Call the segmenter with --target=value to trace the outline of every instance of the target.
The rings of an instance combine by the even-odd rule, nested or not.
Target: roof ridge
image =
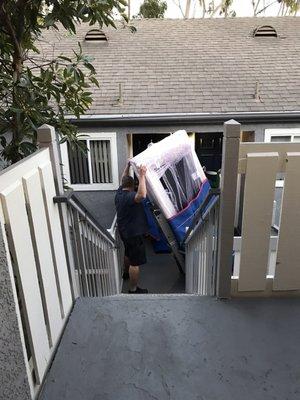
[[[209,17],[205,18],[134,18],[130,19],[130,23],[138,21],[162,21],[160,22],[179,21],[186,22],[193,21],[212,21],[217,22],[224,21],[229,22],[227,21],[248,20],[262,20],[271,19],[276,20],[291,19],[295,19],[299,18],[300,20],[300,16],[245,16],[240,16],[238,17],[230,17],[226,18],[222,17],[213,18]],[[121,22],[121,20],[117,20],[117,22]]]

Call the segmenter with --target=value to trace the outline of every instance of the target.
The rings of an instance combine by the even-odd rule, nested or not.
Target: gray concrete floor
[[[225,301],[184,295],[156,295],[136,296],[125,295],[101,299],[79,299],[76,303],[52,366],[38,400],[228,400],[300,400],[300,299],[250,299]]]
[[[83,205],[103,228],[107,229],[111,228],[116,212],[114,202],[115,195],[116,191],[76,191],[76,196]]]
[[[139,286],[148,289],[150,293],[156,293],[154,294],[162,293],[166,294],[171,293],[185,293],[185,276],[180,273],[172,254],[156,254],[153,249],[150,239],[146,239],[147,264],[140,267],[140,281]],[[128,293],[129,285],[129,281],[124,281],[123,286],[123,293]]]

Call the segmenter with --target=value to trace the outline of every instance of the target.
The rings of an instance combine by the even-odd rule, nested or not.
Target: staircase
[[[3,292],[0,307],[1,332],[0,339],[0,400],[149,400],[153,399],[194,400],[295,400],[300,398],[300,322],[299,315],[300,297],[299,248],[291,238],[298,238],[300,215],[296,213],[299,202],[299,177],[300,153],[280,143],[275,157],[273,146],[265,156],[266,145],[248,144],[239,150],[240,125],[231,122],[226,124],[224,148],[234,141],[235,151],[229,151],[223,176],[219,223],[219,201],[217,197],[199,211],[186,235],[185,248],[186,292],[198,294],[180,294],[135,296],[120,294],[123,257],[122,246],[116,230],[106,231],[71,193],[67,195],[63,190],[56,136],[53,127],[43,126],[37,131],[41,150],[0,173],[0,267]],[[243,234],[239,251],[235,248],[234,273],[232,278],[233,256],[233,232],[235,193],[238,158],[240,153],[240,171],[246,173],[246,188],[249,181],[248,193],[255,193],[251,184],[257,176],[265,182],[264,175],[256,173],[256,158],[259,150],[271,170],[266,192],[260,190],[273,206],[272,193],[277,171],[274,159],[281,159],[280,172],[286,172],[285,195],[281,224],[284,228],[279,239],[275,276],[268,274],[271,211],[263,223],[254,223],[251,218],[252,202],[246,198],[247,235]],[[215,295],[219,298],[234,296],[256,296],[251,298],[236,298],[226,301],[216,300]],[[161,290],[175,291],[175,285],[168,282]],[[260,221],[258,205],[255,209],[255,221]],[[232,163],[231,154],[236,154],[236,164]],[[232,125],[236,127],[233,135],[228,128]],[[286,299],[278,298],[283,295],[294,296]],[[246,168],[246,157],[252,160]],[[263,299],[258,296],[278,296]]]
[[[57,353],[38,400],[157,400],[226,400],[299,399],[300,382],[298,372],[300,368],[300,352],[299,347],[300,321],[297,317],[300,303],[299,299],[239,299],[228,301],[219,301],[211,297],[202,297],[184,294],[180,295],[120,295],[102,298],[81,298],[77,300]]]

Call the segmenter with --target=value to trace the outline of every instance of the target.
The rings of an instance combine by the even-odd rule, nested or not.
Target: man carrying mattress
[[[134,189],[134,180],[129,174],[130,165],[129,162],[123,173],[121,180],[121,185],[117,191],[115,198],[115,203],[117,214],[117,221],[119,232],[125,248],[125,256],[128,257],[130,263],[129,272],[130,288],[128,293],[135,294],[148,293],[148,289],[142,289],[138,287],[139,273],[139,266],[146,263],[146,256],[144,240],[144,234],[147,233],[148,229],[147,221],[142,202],[146,197],[147,192],[146,189],[145,175],[147,170],[145,166],[141,166],[139,169],[139,183],[137,193]]]

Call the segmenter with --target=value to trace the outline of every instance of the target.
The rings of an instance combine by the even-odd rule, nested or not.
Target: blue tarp
[[[185,236],[187,230],[192,223],[194,217],[198,209],[205,200],[211,188],[207,179],[203,183],[199,192],[195,198],[182,210],[175,216],[168,220],[177,240],[179,244],[181,244]]]
[[[143,203],[149,229],[149,233],[153,240],[152,239],[153,248],[156,254],[157,253],[170,253],[170,248],[164,234],[163,233],[157,224],[156,220],[151,210],[151,205],[150,200],[146,199]]]

